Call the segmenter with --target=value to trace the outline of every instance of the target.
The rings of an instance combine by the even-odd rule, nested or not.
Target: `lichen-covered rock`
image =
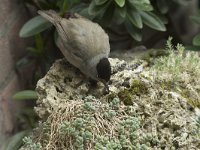
[[[197,114],[199,112],[200,96],[200,81],[199,74],[200,68],[196,65],[200,63],[199,55],[194,53],[189,53],[183,56],[181,51],[176,54],[173,52],[167,56],[156,59],[153,66],[147,68],[145,62],[141,60],[137,60],[127,63],[126,61],[112,58],[109,59],[112,66],[112,76],[109,83],[110,93],[106,95],[102,94],[103,86],[100,82],[96,87],[89,86],[87,82],[78,87],[76,85],[86,78],[78,70],[69,64],[63,59],[55,62],[45,77],[38,82],[37,87],[38,97],[36,111],[43,120],[39,125],[39,127],[35,129],[31,138],[26,138],[26,145],[21,149],[30,149],[34,147],[41,149],[89,150],[116,150],[125,149],[129,150],[142,149],[167,149],[194,150],[200,149],[200,116],[198,123]],[[191,103],[191,99],[195,99],[196,103]],[[195,68],[195,72],[190,72]]]
[[[103,91],[104,85],[99,82],[97,86],[90,86],[89,83],[83,74],[77,69],[71,65],[64,59],[56,61],[47,74],[43,79],[39,80],[37,86],[37,90],[39,98],[37,101],[37,106],[35,109],[39,116],[42,118],[46,115],[48,116],[51,112],[56,110],[65,108],[67,103],[70,101],[78,100],[82,99],[88,95],[93,95],[101,101],[105,101],[107,95],[103,95]],[[131,84],[131,82],[137,75],[133,72],[139,72],[133,69],[138,68],[137,64],[128,64],[124,61],[120,61],[119,59],[109,59],[112,65],[112,77],[109,83],[109,88],[111,93],[118,93],[120,90],[126,88],[123,86],[124,82],[129,82],[126,84]],[[85,80],[85,83],[77,87],[76,85]],[[139,66],[142,62],[138,64]]]

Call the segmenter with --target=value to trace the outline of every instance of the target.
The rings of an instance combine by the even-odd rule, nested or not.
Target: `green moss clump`
[[[196,107],[200,108],[200,100],[196,98],[192,95],[188,89],[186,90],[187,89],[182,89],[181,94],[180,92],[181,96],[182,96],[188,100],[186,101],[194,107]]]
[[[200,89],[196,89],[197,92],[200,96]]]
[[[198,99],[194,99],[190,98],[189,100],[188,98],[188,103],[195,107],[196,107],[200,108],[200,101]]]
[[[123,90],[118,93],[118,97],[123,101],[125,105],[132,105],[133,104],[132,99],[132,97],[130,91],[127,89],[125,89]]]
[[[148,89],[144,82],[143,82],[140,80],[133,80],[131,86],[130,90],[132,94],[139,95],[143,94],[147,94],[148,93]]]
[[[137,95],[146,94],[148,93],[148,89],[144,82],[143,82],[140,80],[134,80],[132,83],[130,88],[124,89],[120,91],[119,91],[117,95],[113,93],[112,93],[108,96],[108,100],[112,100],[114,96],[115,98],[116,96],[119,97],[120,100],[124,102],[125,105],[132,105],[133,103],[133,95]]]
[[[118,97],[116,93],[112,92],[110,93],[109,93],[107,97],[107,101],[110,103],[114,98]]]
[[[167,90],[171,90],[175,88],[175,83],[174,83],[171,81],[163,81],[158,83],[162,89]]]

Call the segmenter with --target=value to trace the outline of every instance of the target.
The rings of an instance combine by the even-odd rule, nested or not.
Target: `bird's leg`
[[[104,80],[101,80],[101,81],[104,85],[103,94],[108,94],[110,90],[109,89],[108,83]]]
[[[90,87],[97,87],[97,83],[98,81],[92,79],[88,79],[88,80],[90,84],[89,83]]]
[[[88,94],[91,93],[92,89],[97,87],[97,81],[92,79],[88,78],[89,85],[88,86],[88,91],[87,92]]]

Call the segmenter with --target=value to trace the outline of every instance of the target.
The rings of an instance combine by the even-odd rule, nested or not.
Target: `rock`
[[[28,142],[22,147],[27,149],[33,146],[40,146],[44,149],[64,149],[68,150],[75,149],[109,149],[137,149],[145,148],[150,149],[200,149],[200,143],[199,136],[200,134],[199,127],[195,120],[198,116],[194,110],[199,110],[198,106],[190,104],[196,109],[188,109],[185,105],[190,102],[182,93],[183,90],[188,90],[188,85],[196,95],[198,101],[199,78],[195,78],[198,73],[193,76],[189,73],[192,66],[187,68],[187,76],[196,80],[187,80],[187,85],[181,75],[175,81],[172,72],[167,69],[173,69],[173,67],[166,68],[162,67],[162,61],[166,61],[172,57],[170,53],[169,57],[157,59],[153,67],[146,67],[146,63],[141,60],[136,60],[128,62],[114,58],[110,58],[112,69],[112,77],[109,83],[110,93],[104,96],[102,92],[104,85],[98,82],[97,86],[89,89],[89,82],[77,87],[75,85],[86,78],[75,68],[69,64],[64,59],[56,61],[44,78],[38,81],[37,88],[38,96],[37,105],[35,109],[37,113],[43,120],[38,127],[34,131]],[[181,68],[187,63],[184,59],[181,63],[177,65]],[[160,63],[160,69],[155,69],[157,63]],[[174,59],[178,58],[177,55]]]

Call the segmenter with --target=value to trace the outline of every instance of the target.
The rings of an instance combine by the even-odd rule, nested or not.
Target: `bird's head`
[[[110,79],[111,75],[111,66],[109,61],[108,58],[104,58],[100,59],[100,60],[96,67],[97,71],[97,75],[99,80],[106,86],[107,90],[109,90],[108,87],[107,83]]]

